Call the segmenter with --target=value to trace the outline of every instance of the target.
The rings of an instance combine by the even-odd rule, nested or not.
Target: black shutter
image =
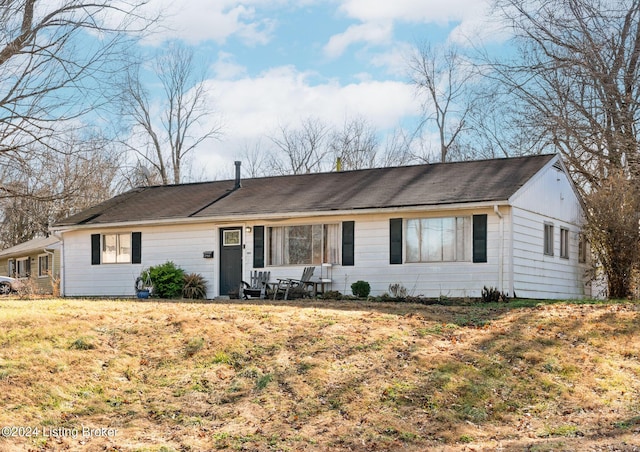
[[[101,256],[101,234],[91,234],[91,265],[99,265]]]
[[[342,224],[342,266],[354,266],[354,221],[344,221]]]
[[[473,263],[482,263],[487,262],[487,215],[473,215]]]
[[[132,264],[140,264],[142,256],[141,255],[141,232],[132,232]]]
[[[390,219],[390,264],[402,264],[403,259],[402,252],[402,234],[403,222],[402,218],[397,218],[395,219]]]
[[[253,229],[254,234],[253,251],[253,268],[264,268],[265,247],[265,243],[264,226],[254,226]]]

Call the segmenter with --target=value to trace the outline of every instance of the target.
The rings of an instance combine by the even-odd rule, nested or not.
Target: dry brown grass
[[[0,299],[0,426],[39,428],[36,435],[0,438],[1,450],[116,450],[120,451],[297,450],[640,450],[640,308],[639,304],[576,305],[567,303],[517,308],[510,306],[427,306],[408,304],[351,302],[231,303],[188,303],[93,300],[18,300]],[[82,427],[117,429],[111,437],[82,437]]]

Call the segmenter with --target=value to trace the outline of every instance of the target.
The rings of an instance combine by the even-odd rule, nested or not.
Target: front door
[[[220,295],[227,295],[238,290],[242,279],[242,228],[225,228],[220,230]]]

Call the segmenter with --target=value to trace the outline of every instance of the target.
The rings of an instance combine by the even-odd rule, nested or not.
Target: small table
[[[313,291],[314,296],[316,296],[325,292],[325,284],[329,285],[333,281],[330,279],[323,278],[316,281],[312,281],[312,282],[314,286],[314,293]]]

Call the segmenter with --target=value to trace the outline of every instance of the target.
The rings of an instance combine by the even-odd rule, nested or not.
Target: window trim
[[[554,255],[554,224],[545,221],[543,231],[543,255],[553,257]]]

